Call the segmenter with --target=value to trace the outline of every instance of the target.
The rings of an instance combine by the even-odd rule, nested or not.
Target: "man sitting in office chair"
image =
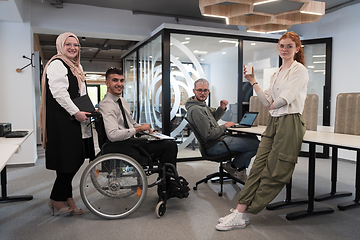
[[[125,79],[121,70],[116,68],[110,68],[106,73],[106,80],[107,92],[103,100],[99,103],[99,107],[98,111],[102,114],[106,134],[108,139],[112,142],[120,141],[123,143],[115,146],[113,151],[129,155],[130,156],[137,160],[141,159],[141,153],[136,149],[131,147],[131,143],[126,148],[126,142],[140,132],[148,131],[153,134],[151,127],[146,123],[141,125],[135,122],[131,115],[129,107],[124,98],[120,97],[124,89],[124,83]],[[171,163],[176,167],[177,152],[178,152],[177,144],[173,141],[169,140],[161,140],[157,141],[148,141],[137,145],[145,150],[153,159],[157,159],[162,163]],[[172,187],[171,184],[167,184],[166,189],[168,190]],[[170,179],[166,179],[166,183],[170,183]]]
[[[245,182],[247,178],[246,169],[249,165],[252,157],[256,154],[259,143],[259,141],[256,136],[243,134],[229,135],[226,129],[236,124],[233,122],[227,122],[223,125],[220,126],[217,122],[225,113],[228,101],[224,100],[220,100],[220,105],[217,109],[208,107],[205,102],[209,94],[209,82],[205,79],[201,78],[195,81],[193,92],[196,95],[186,100],[185,106],[187,110],[187,118],[196,128],[206,143],[205,147],[207,155],[214,156],[219,155],[227,152],[227,149],[221,140],[225,141],[231,151],[235,151],[240,153],[232,161],[227,163],[223,166],[226,171],[233,176]]]

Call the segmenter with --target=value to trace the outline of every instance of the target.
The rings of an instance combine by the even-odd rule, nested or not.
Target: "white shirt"
[[[79,110],[77,106],[73,102],[70,97],[69,92],[67,91],[69,87],[69,83],[67,75],[68,74],[68,70],[60,60],[54,60],[48,65],[46,73],[49,80],[48,82],[50,91],[55,99],[59,104],[62,107],[71,115],[76,114]],[[87,126],[90,120],[85,120],[87,121],[81,122],[82,136],[83,138],[87,138],[91,137],[91,130],[90,126]],[[85,81],[81,83],[80,92],[80,96],[87,94]]]
[[[307,95],[307,86],[309,79],[308,72],[304,65],[295,61],[291,65],[289,69],[284,70],[280,72],[281,68],[272,75],[270,79],[270,86],[267,90],[263,91],[263,95],[259,90],[258,95],[259,99],[264,103],[265,102],[271,103],[278,98],[283,98],[287,103],[279,108],[277,108],[269,111],[272,117],[277,117],[289,114],[302,113],[304,109],[305,100]]]
[[[136,134],[136,127],[141,126],[140,124],[136,123],[134,119],[132,118],[129,106],[124,98],[120,97],[124,110],[128,124],[129,128],[128,130],[125,126],[123,116],[117,101],[120,98],[108,92],[107,92],[103,100],[99,104],[98,111],[102,114],[106,133],[108,138],[111,142],[118,141],[122,141],[128,139],[132,137]]]

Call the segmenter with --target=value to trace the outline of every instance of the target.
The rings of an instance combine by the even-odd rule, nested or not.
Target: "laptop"
[[[243,116],[239,124],[232,126],[232,128],[250,128],[254,122],[258,114],[258,112],[246,112]]]

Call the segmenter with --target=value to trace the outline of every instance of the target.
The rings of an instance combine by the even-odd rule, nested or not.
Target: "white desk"
[[[356,188],[355,200],[349,203],[338,204],[338,208],[342,211],[351,207],[360,206],[359,199],[360,201],[360,136],[327,132],[313,131],[306,131],[303,141],[305,143],[309,143],[310,146],[309,151],[309,160],[308,183],[308,208],[305,210],[288,214],[285,216],[289,220],[293,220],[298,218],[318,214],[331,213],[335,210],[331,208],[314,209],[315,177],[315,146],[318,145],[328,146],[333,148],[333,162],[337,161],[337,149],[340,148],[357,151],[356,170],[356,177],[355,190]],[[266,126],[257,126],[259,127],[243,128],[230,128],[229,131],[241,132],[259,135],[265,130]],[[329,194],[325,194],[328,196],[339,196],[333,191]]]
[[[17,151],[19,147],[18,145],[8,144],[0,144],[0,172],[5,167],[7,162],[13,154]]]
[[[0,203],[12,202],[17,201],[25,201],[33,199],[33,196],[29,195],[15,196],[7,196],[7,181],[6,164],[7,162],[11,157],[14,154],[20,149],[22,143],[32,134],[33,130],[26,130],[29,132],[25,137],[19,138],[10,138],[0,137],[0,159],[1,181],[1,189],[2,195],[0,198]]]

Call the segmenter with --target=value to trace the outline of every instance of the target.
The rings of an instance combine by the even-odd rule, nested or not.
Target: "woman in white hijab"
[[[42,88],[40,118],[39,126],[42,128],[43,146],[45,150],[46,164],[47,169],[56,171],[56,177],[50,197],[49,202],[49,206],[53,215],[56,208],[60,214],[72,213],[77,215],[82,214],[82,210],[76,206],[72,196],[72,180],[76,173],[84,162],[85,156],[83,139],[91,138],[91,128],[86,126],[89,120],[86,115],[91,113],[80,111],[77,106],[73,103],[73,99],[86,94],[86,86],[85,77],[80,62],[80,44],[78,39],[73,33],[63,33],[56,39],[57,54],[52,57],[45,66],[42,78]]]

